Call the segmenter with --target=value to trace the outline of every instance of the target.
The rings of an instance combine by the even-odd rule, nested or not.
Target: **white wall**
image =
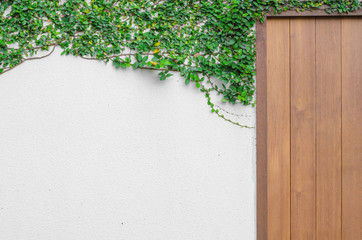
[[[256,217],[255,130],[242,129],[224,121],[211,113],[204,97],[192,86],[185,86],[182,78],[176,77],[160,83],[155,72],[114,69],[111,65],[70,57],[61,56],[58,51],[51,56],[42,60],[27,62],[12,71],[0,76],[0,239],[7,240],[23,239],[28,240],[214,240],[256,240]],[[255,126],[255,110],[235,105],[229,109],[251,116],[237,120]]]

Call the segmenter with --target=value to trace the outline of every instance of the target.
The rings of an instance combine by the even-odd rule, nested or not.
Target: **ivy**
[[[178,71],[185,80],[185,84],[193,84],[204,93],[211,111],[228,121],[240,126],[245,127],[224,117],[211,101],[210,92],[215,92],[222,96],[222,101],[234,104],[255,105],[255,35],[254,27],[256,21],[263,21],[267,12],[279,13],[293,9],[297,11],[311,11],[323,7],[329,13],[335,12],[346,13],[357,10],[362,7],[362,3],[357,0],[345,1],[338,0],[334,1],[326,0],[313,1],[249,0],[96,0],[89,1],[82,0],[2,0],[0,4],[0,75],[27,61],[47,57],[58,45],[62,50],[62,54],[77,56],[89,60],[111,62],[117,68],[126,68],[154,70],[158,71],[160,80],[165,80]],[[50,52],[42,57],[35,56],[42,51]]]

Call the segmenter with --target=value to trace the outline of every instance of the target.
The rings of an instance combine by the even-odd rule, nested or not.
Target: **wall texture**
[[[34,240],[167,240],[256,240],[255,220],[256,216],[255,131],[236,127],[211,114],[204,97],[192,86],[185,86],[181,78],[177,77],[161,82],[157,79],[157,73],[145,71],[117,70],[110,65],[71,57],[61,56],[57,50],[51,57],[42,60],[27,62],[10,72],[0,76],[0,239],[13,240],[17,239]],[[228,108],[250,117],[239,121],[255,125],[254,109],[237,106]]]

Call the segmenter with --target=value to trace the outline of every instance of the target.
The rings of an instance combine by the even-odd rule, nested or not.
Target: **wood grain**
[[[362,123],[362,106],[361,102],[362,84],[362,18],[355,17],[331,18],[272,18],[268,16],[267,24],[257,26],[257,135],[258,140],[257,157],[258,205],[257,209],[258,221],[258,240],[275,239],[312,239],[351,240],[362,239]],[[288,128],[290,140],[288,153],[287,145]],[[286,80],[289,73],[291,78],[291,84]],[[289,153],[292,162],[286,161]],[[288,182],[288,166],[290,169],[289,177],[291,182]],[[285,39],[290,31],[290,40]],[[288,183],[290,188],[288,201]],[[355,15],[362,15],[362,10]],[[290,48],[290,54],[285,50]]]
[[[361,122],[362,116],[362,103],[361,99],[362,89],[362,18],[354,19],[343,19],[342,22],[342,72],[342,143],[343,141],[342,150],[342,240],[351,240],[362,239],[362,126]]]
[[[291,35],[291,135],[291,239],[296,240],[315,240],[315,191],[316,190],[315,181],[315,85],[315,18],[304,19],[300,18],[292,18],[290,27]]]
[[[266,25],[257,21],[256,28],[256,47],[257,51],[256,64],[256,70],[257,104],[256,112],[257,116],[257,181],[257,240],[267,240],[267,80],[267,72],[266,31]]]
[[[268,103],[267,107],[268,117],[268,134],[267,132],[268,139],[267,143],[268,149],[267,153],[268,157],[268,170],[267,174],[268,178],[268,240],[290,240],[290,88],[289,53],[289,19],[273,19],[268,21],[267,26],[267,38],[268,80],[267,89],[268,93],[267,98]]]
[[[316,167],[316,239],[321,240],[341,240],[341,86],[341,22],[341,18],[317,18],[316,21]]]

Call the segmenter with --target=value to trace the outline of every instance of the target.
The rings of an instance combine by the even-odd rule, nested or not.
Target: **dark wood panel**
[[[316,167],[316,239],[321,240],[341,240],[341,86],[341,19],[337,18],[320,18],[316,20]]]
[[[342,69],[343,73],[342,78],[342,240],[351,240],[362,239],[362,125],[361,121],[362,117],[362,101],[361,97],[362,91],[362,18],[357,19],[342,19]]]
[[[291,239],[296,240],[315,240],[315,192],[316,188],[315,183],[315,153],[315,70],[315,24],[316,20],[313,18],[304,19],[300,18],[291,19],[290,33],[291,39]]]
[[[268,115],[267,119],[268,123],[268,139],[267,143],[268,149],[268,173],[268,240],[290,240],[290,88],[289,53],[289,19],[274,19],[268,21],[267,28],[268,83],[267,88],[268,93],[267,98],[268,103],[267,108]]]
[[[266,24],[258,22],[256,26],[256,46],[258,54],[256,60],[256,70],[257,104],[256,112],[257,116],[257,165],[257,240],[267,240],[267,80],[267,68],[266,35]]]

